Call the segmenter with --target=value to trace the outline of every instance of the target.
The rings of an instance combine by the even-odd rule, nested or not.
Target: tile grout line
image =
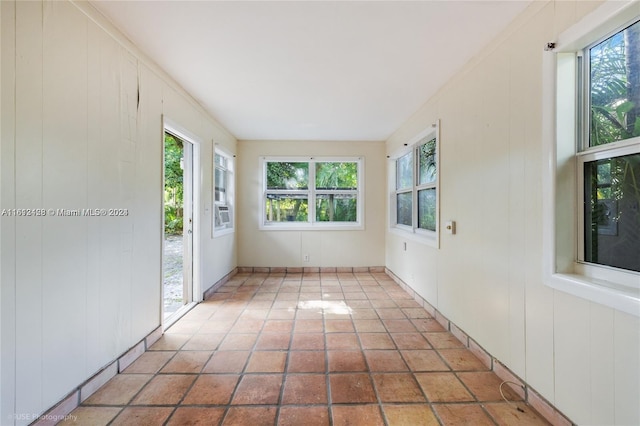
[[[224,423],[229,415],[230,411],[234,407],[240,406],[240,404],[233,404],[234,399],[236,396],[241,383],[242,383],[247,373],[246,369],[249,365],[257,344],[259,335],[261,331],[258,331],[255,342],[253,344],[251,349],[249,349],[249,353],[245,362],[238,375],[238,380],[229,398],[226,410],[220,422]],[[239,313],[237,318],[234,323],[230,328],[227,335],[232,334],[233,329],[239,322],[242,315],[246,310],[248,305],[248,300],[243,308],[241,313]],[[237,294],[240,287],[248,282],[250,278],[248,276],[235,290],[234,294]],[[255,297],[255,292],[251,298]],[[264,327],[264,322],[261,329],[262,330]],[[243,334],[242,332],[237,334]]]
[[[325,367],[324,371],[325,377],[325,384],[327,388],[327,408],[330,425],[333,425],[333,394],[331,385],[331,381],[329,359],[329,351],[328,338],[326,326],[326,319],[323,313],[321,321],[322,327],[323,341],[324,363]],[[323,297],[323,293],[322,278],[320,278],[320,300],[324,300]]]
[[[293,341],[293,335],[295,327],[295,311],[294,314],[294,319],[292,320],[291,329],[289,333],[289,341],[287,347],[287,354],[286,354],[283,368],[283,372],[277,407],[276,412],[275,420],[275,424],[278,424],[280,419],[282,406],[284,402],[284,396],[285,388],[288,376],[288,365],[291,352],[291,348]],[[282,288],[282,283],[285,283],[283,278],[279,285],[278,291],[276,294],[276,299]],[[298,301],[296,303],[296,308],[298,305]],[[299,300],[299,292],[298,294],[298,298]],[[265,320],[265,326],[267,321]]]
[[[284,398],[286,390],[287,378],[296,376],[299,372],[301,375],[313,373],[302,371],[289,373],[293,352],[294,336],[298,334],[305,334],[314,333],[312,330],[296,333],[301,320],[313,319],[313,317],[298,317],[299,310],[298,305],[302,297],[305,278],[310,277],[309,281],[314,281],[314,274],[319,278],[319,288],[322,300],[337,300],[346,301],[349,293],[356,293],[351,291],[344,293],[346,289],[355,290],[355,286],[349,285],[345,288],[339,277],[334,283],[338,283],[339,290],[332,284],[332,280],[327,280],[326,293],[341,293],[335,297],[324,298],[325,289],[323,287],[322,273],[310,273],[304,272],[292,280],[285,280],[287,273],[279,279],[277,291],[273,291],[269,288],[263,286],[273,284],[267,280],[271,274],[260,277],[260,284],[251,283],[254,288],[245,293],[252,292],[249,298],[238,289],[250,282],[253,275],[245,276],[240,284],[233,286],[233,291],[230,296],[220,300],[221,306],[217,308],[205,319],[198,319],[202,322],[195,331],[189,333],[190,337],[174,350],[158,351],[154,352],[174,352],[130,400],[128,404],[115,406],[121,410],[109,423],[113,423],[122,413],[156,377],[169,374],[190,375],[196,376],[177,404],[166,405],[162,404],[136,405],[142,407],[156,407],[173,408],[164,423],[168,424],[175,417],[179,407],[184,406],[183,402],[203,374],[206,367],[212,360],[214,355],[229,336],[241,334],[251,334],[255,333],[256,337],[238,376],[237,381],[226,405],[202,404],[190,404],[189,407],[216,407],[225,409],[221,417],[221,423],[228,419],[229,411],[232,407],[269,407],[275,409],[275,423],[281,420]],[[414,401],[406,402],[401,401],[385,403],[374,378],[374,374],[380,375],[405,373],[405,371],[385,371],[373,372],[366,356],[362,336],[367,333],[366,329],[359,331],[356,326],[356,316],[351,312],[348,319],[355,335],[358,348],[357,352],[361,354],[366,370],[366,374],[375,395],[377,402],[371,404],[354,402],[340,403],[339,406],[375,405],[382,421],[388,425],[390,421],[384,408],[385,405],[424,405],[428,407],[439,423],[444,423],[433,407],[443,405],[462,405],[467,404],[481,407],[482,412],[494,423],[499,423],[485,406],[486,401],[482,401],[460,377],[460,373],[490,371],[495,374],[491,365],[487,370],[474,368],[459,370],[448,362],[441,352],[452,348],[437,348],[426,335],[435,331],[430,331],[428,326],[419,324],[420,317],[412,318],[412,314],[406,310],[412,308],[408,302],[394,294],[395,288],[383,284],[374,274],[370,274],[375,279],[361,281],[354,272],[350,278],[345,278],[349,283],[352,279],[357,282],[359,291],[365,295],[367,299],[356,299],[368,301],[369,308],[360,307],[360,309],[371,309],[376,318],[365,317],[380,322],[385,331],[381,333],[388,336],[393,349],[366,349],[370,351],[381,350],[389,350],[397,353],[408,370],[426,402],[418,402]],[[290,330],[287,334],[289,338],[283,367],[278,400],[275,404],[232,404],[233,399],[243,378],[256,374],[267,374],[261,371],[249,372],[247,369],[260,344],[261,338],[272,332],[280,333],[277,327],[270,331],[267,327],[271,321],[278,321],[283,320],[278,313],[271,319],[271,313],[287,304],[277,305],[277,301],[286,302],[290,296],[278,300],[278,295],[286,295],[296,293],[295,311],[292,319],[285,318],[292,323]],[[416,373],[421,373],[410,368],[402,351],[421,350],[428,350],[410,347],[405,348],[410,342],[401,343],[394,337],[406,333],[416,333],[427,343],[428,349],[434,351],[438,355],[438,359],[449,369],[442,373],[451,373],[462,385],[475,401],[453,401],[431,402],[427,396],[424,389],[417,380]],[[305,404],[297,401],[293,404],[287,404],[286,407],[306,407],[311,406],[326,407],[328,414],[328,424],[333,424],[333,409],[331,385],[331,374],[340,375],[357,374],[351,371],[341,371],[331,372],[329,366],[329,336],[334,335],[349,334],[346,330],[342,330],[336,323],[337,328],[329,334],[326,324],[335,325],[329,321],[342,320],[322,313],[322,330],[324,347],[323,351],[308,350],[301,347],[300,351],[324,353],[324,381],[327,393],[327,404]],[[207,349],[184,349],[197,335],[209,333],[200,333],[206,321],[210,321],[219,312],[225,308],[233,308],[234,320],[225,329],[221,334],[222,336],[213,350]],[[204,362],[198,373],[182,373],[160,372],[165,368],[182,352],[210,351],[211,353]],[[249,313],[252,309],[265,311],[260,313],[256,320],[262,322],[259,329],[250,332],[241,330],[233,331],[234,327],[240,323],[245,315],[247,319],[255,319]],[[412,326],[413,331],[403,330],[398,322],[397,331],[390,331],[388,327],[395,324],[391,321],[399,319],[405,321]],[[392,314],[391,310],[380,313],[380,309],[396,309],[402,314],[402,318],[396,318],[394,313],[385,323],[381,315]],[[453,333],[454,324],[447,320],[447,327],[443,328],[443,332],[457,339],[457,335]],[[463,336],[467,337],[467,344],[462,343],[465,350],[470,352],[473,356],[478,357],[471,349],[470,338],[460,330]],[[295,292],[291,292],[289,288],[282,286],[285,282],[300,282]],[[383,304],[370,303],[376,300],[388,300],[393,302],[395,307],[388,307]],[[274,293],[274,297],[262,298],[257,296],[267,293]],[[262,351],[273,352],[279,352],[283,350],[267,348]],[[414,293],[414,298],[405,299],[420,304]],[[438,321],[434,316],[430,315],[429,321]],[[385,298],[380,298],[378,293],[384,293]],[[392,284],[399,286],[399,290],[405,290],[397,283]],[[379,329],[368,333],[379,333]],[[235,305],[236,302],[241,304],[241,308]],[[375,285],[365,283],[375,281]],[[242,296],[237,298],[232,297],[235,295]],[[344,350],[336,347],[336,351]],[[423,371],[426,373],[438,371]],[[241,349],[228,349],[232,351]],[[366,292],[367,286],[370,291]],[[266,301],[269,301],[268,307]]]
[[[229,415],[230,409],[232,406],[233,399],[243,378],[243,373],[247,366],[249,361],[250,355],[249,355],[243,366],[238,374],[238,379],[229,397],[229,399],[225,407],[225,410],[220,420],[221,425]],[[230,326],[225,335],[218,346],[222,345],[240,319],[241,313],[240,313]],[[234,292],[232,294],[223,304],[227,304],[228,300],[232,298],[238,291],[237,289],[247,281],[249,277],[246,277],[239,286],[235,288]]]
[[[415,382],[421,394],[424,398],[425,404],[433,414],[435,417],[436,415],[430,400],[428,396],[418,380],[416,374],[416,372],[411,369],[402,351],[403,351],[393,337],[392,333],[389,333],[399,355],[405,364],[411,376]],[[414,322],[409,319],[413,325],[416,329],[416,332],[420,332],[419,331]],[[427,345],[428,343],[430,348],[432,346],[427,340]],[[383,325],[386,330],[386,326],[383,322]],[[387,291],[387,296],[391,298],[388,293]]]
[[[471,350],[471,341],[477,345],[479,351],[489,357],[490,361],[489,371],[493,372],[497,375],[495,368],[495,362],[500,363],[508,373],[517,379],[521,383],[524,390],[525,397],[523,401],[526,405],[540,416],[550,423],[553,423],[553,419],[545,416],[542,411],[535,408],[533,404],[529,404],[528,392],[534,392],[541,400],[542,407],[550,411],[553,417],[559,416],[561,420],[569,425],[575,425],[572,421],[551,404],[542,397],[523,380],[504,365],[483,348],[456,325],[443,315],[440,311],[435,308],[425,299],[419,295],[407,284],[390,270],[385,267],[385,271],[390,278],[404,290],[410,294],[414,294],[414,299],[420,304],[429,312],[433,311],[432,316],[440,322],[441,318],[447,325],[447,327],[441,325],[458,340],[462,343],[465,348]],[[452,326],[461,332],[466,342],[460,339],[458,335],[451,330]],[[501,376],[498,377],[504,380]]]
[[[378,386],[375,381],[369,364],[363,349],[362,350],[363,354],[369,375],[378,403],[378,408],[380,412],[383,421],[387,426],[389,423],[388,418],[383,406],[382,400]],[[397,342],[394,341],[392,336],[391,338],[395,346],[399,353],[397,346]],[[380,317],[379,319],[386,330],[386,326]],[[365,292],[365,294],[370,301],[369,294]],[[360,340],[359,333],[357,333],[359,342],[361,343]],[[376,314],[379,318],[379,314],[376,309]],[[391,335],[387,329],[387,333],[391,336]]]

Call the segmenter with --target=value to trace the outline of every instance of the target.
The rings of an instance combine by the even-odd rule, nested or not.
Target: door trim
[[[202,176],[201,153],[202,139],[197,136],[175,121],[162,114],[162,135],[161,146],[164,146],[164,133],[168,132],[192,144],[193,149],[192,151],[193,159],[192,172],[193,176],[192,183],[193,198],[192,249],[192,301],[188,303],[182,308],[178,310],[181,315],[175,315],[175,319],[177,319],[191,308],[195,304],[202,301],[201,270],[202,266],[201,259],[201,218],[200,216]],[[159,301],[160,317],[161,323],[165,329],[170,325],[165,324],[163,316],[163,302],[162,293],[163,279],[160,283],[161,289],[161,296]],[[163,249],[161,249],[160,263],[161,273],[161,277],[163,277]],[[164,243],[164,221],[161,219],[160,231],[162,238]],[[162,218],[164,209],[163,200],[161,196],[160,205],[160,213]],[[160,188],[164,187],[164,172],[162,172],[161,181]],[[162,158],[161,170],[164,170],[164,154]]]

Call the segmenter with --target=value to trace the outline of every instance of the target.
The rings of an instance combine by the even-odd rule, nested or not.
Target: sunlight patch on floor
[[[300,301],[298,304],[298,309],[313,310],[317,310],[323,313],[339,314],[348,315],[352,313],[352,309],[343,301],[332,301],[314,300],[309,301]]]

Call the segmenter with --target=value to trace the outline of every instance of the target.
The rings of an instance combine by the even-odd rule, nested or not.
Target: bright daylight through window
[[[232,201],[233,197],[232,190],[233,174],[233,159],[226,155],[216,152],[214,163],[214,203],[215,207],[214,218],[214,228],[218,230],[233,229]]]
[[[397,229],[409,232],[435,240],[438,222],[438,125],[419,135],[416,142],[409,145],[408,151],[404,151],[394,162],[395,168],[395,185],[392,196],[394,208],[392,214],[392,225]]]
[[[605,39],[583,50],[583,66],[584,89],[583,104],[584,129],[582,135],[581,151],[578,155],[578,173],[582,173],[583,203],[582,260],[591,263],[640,272],[640,22],[636,22]]]
[[[545,285],[640,317],[640,27],[637,4],[612,0],[605,2],[594,11],[558,36],[557,42],[548,44],[543,54],[543,99],[548,108],[544,108],[543,115],[545,173],[543,181],[544,206],[543,235]]]
[[[362,160],[350,158],[343,159],[323,158],[305,160],[297,159],[276,159],[268,158],[263,161],[264,173],[264,191],[262,225],[273,227],[321,227],[334,226],[339,229],[349,227],[360,226],[362,213],[361,187],[362,169]]]

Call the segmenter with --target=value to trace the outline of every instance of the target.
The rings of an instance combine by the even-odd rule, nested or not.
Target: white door
[[[193,302],[193,223],[194,187],[193,183],[194,169],[193,154],[194,150],[193,144],[185,141],[184,146],[184,168],[183,172],[184,186],[184,195],[183,206],[184,210],[183,225],[183,297],[184,301],[183,306]]]
[[[163,260],[163,317],[165,325],[178,317],[185,311],[185,307],[193,302],[193,222],[194,190],[193,186],[194,148],[192,143],[166,130],[164,140],[164,217]]]

